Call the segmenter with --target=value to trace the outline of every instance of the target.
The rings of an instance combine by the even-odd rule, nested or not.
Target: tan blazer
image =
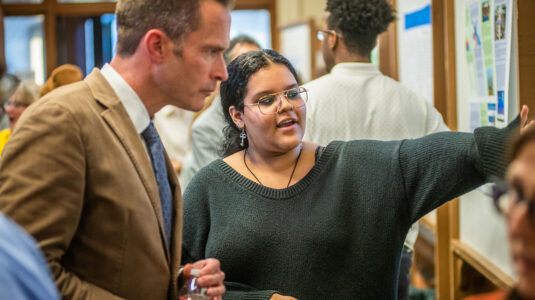
[[[166,245],[158,189],[147,152],[124,107],[98,69],[94,70],[85,80],[53,91],[27,109],[19,121],[4,151],[0,164],[0,209],[35,237],[44,253],[61,294],[65,299],[177,299],[176,285],[180,261],[182,232],[182,205],[180,189],[168,158],[167,166],[171,187],[174,193],[173,237],[170,252]]]

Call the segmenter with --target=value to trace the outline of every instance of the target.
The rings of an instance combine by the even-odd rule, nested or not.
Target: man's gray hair
[[[161,29],[180,48],[176,50],[180,53],[182,42],[189,34],[197,29],[200,25],[199,9],[201,1],[214,1],[230,8],[234,0],[119,0],[116,6],[117,29],[118,33],[117,51],[119,56],[127,57],[134,54],[143,36],[151,29]]]

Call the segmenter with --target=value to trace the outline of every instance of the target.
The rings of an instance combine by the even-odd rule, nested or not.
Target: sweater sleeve
[[[399,150],[399,162],[405,193],[405,197],[408,202],[409,214],[412,223],[416,221],[427,213],[448,201],[484,184],[491,176],[502,178],[507,164],[505,157],[505,152],[511,138],[518,130],[520,119],[518,118],[502,130],[492,127],[484,127],[476,129],[475,134],[455,132],[445,132],[433,134],[419,139],[402,141]]]

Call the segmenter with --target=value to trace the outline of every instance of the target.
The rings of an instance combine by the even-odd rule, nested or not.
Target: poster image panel
[[[504,4],[496,6],[494,18],[495,40],[501,40],[505,39],[506,32],[505,27],[506,29],[506,6],[507,5]]]

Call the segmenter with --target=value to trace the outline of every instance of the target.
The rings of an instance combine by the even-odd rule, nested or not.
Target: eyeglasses
[[[262,114],[269,115],[274,114],[278,112],[282,104],[282,99],[283,95],[292,108],[298,108],[303,106],[307,103],[308,97],[307,90],[303,87],[297,87],[290,89],[284,91],[263,96],[255,103],[249,104],[243,104],[246,106],[258,106],[259,110]],[[278,97],[280,101],[276,101]]]
[[[8,101],[4,103],[4,109],[7,109],[7,107],[12,106],[16,108],[22,107],[26,107],[29,106],[20,102],[16,101],[10,102],[12,101]]]
[[[319,41],[323,41],[325,38],[326,34],[332,34],[341,38],[343,37],[335,31],[333,30],[318,30],[317,34],[317,38]]]
[[[492,186],[492,197],[496,208],[498,212],[506,216],[510,214],[513,209],[522,207],[527,205],[528,215],[532,226],[535,226],[535,199],[526,199],[521,189],[517,187],[508,185],[502,182],[496,184]]]

